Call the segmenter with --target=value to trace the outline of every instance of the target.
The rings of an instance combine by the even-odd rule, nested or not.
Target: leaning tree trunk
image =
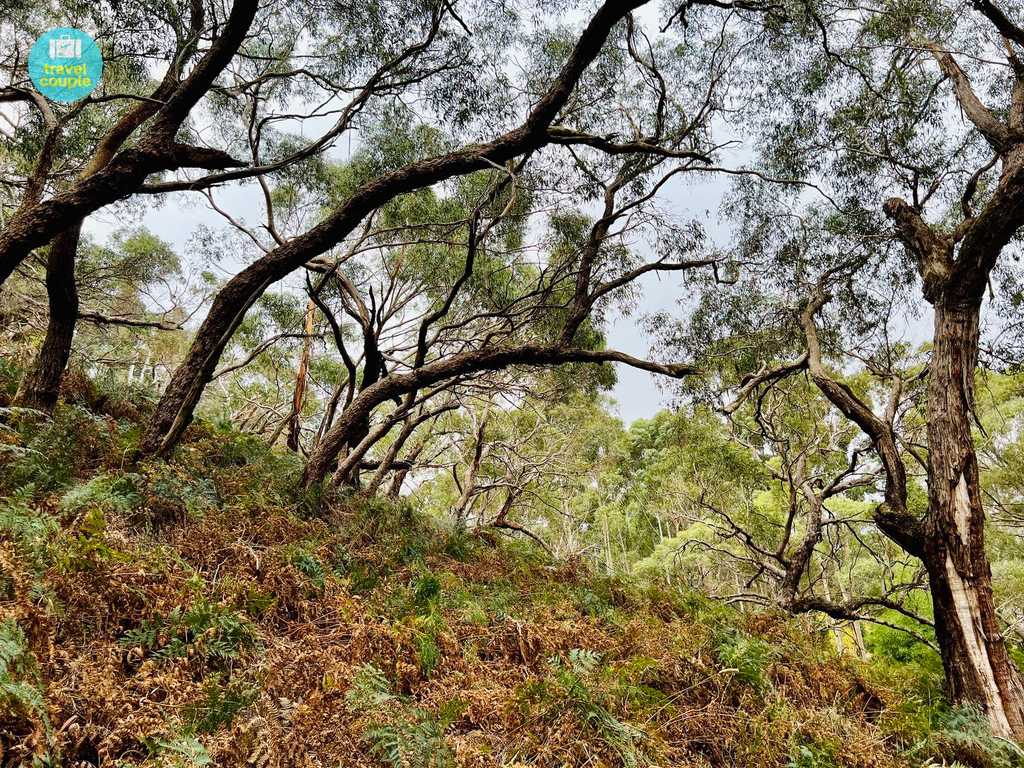
[[[33,408],[50,413],[57,403],[61,380],[69,359],[78,316],[79,306],[75,275],[75,264],[81,229],[80,223],[59,234],[51,243],[46,268],[46,284],[49,308],[49,317],[46,336],[29,372],[23,378],[14,401],[16,405]]]
[[[972,437],[973,381],[978,355],[980,305],[950,306],[936,301],[932,359],[929,374],[928,411],[929,463],[929,508],[924,558],[930,581],[936,632],[951,698],[958,702],[972,702],[983,708],[996,735],[1024,740],[1024,685],[1009,655],[998,624],[991,584],[991,572],[984,545],[984,515],[976,454]]]
[[[184,359],[174,372],[150,420],[139,449],[140,454],[166,455],[172,450],[190,423],[205,386],[211,381],[218,362],[231,337],[243,320],[247,311],[269,285],[288,273],[278,262],[265,258],[255,262],[227,282],[214,299],[207,317],[200,326]]]

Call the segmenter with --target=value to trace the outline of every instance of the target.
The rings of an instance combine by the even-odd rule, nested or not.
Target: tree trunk
[[[978,355],[980,302],[967,305],[936,302],[932,359],[929,374],[928,411],[929,463],[929,504],[924,559],[929,574],[937,637],[952,701],[974,703],[983,708],[996,735],[1024,740],[1024,685],[1010,658],[998,624],[991,586],[991,572],[984,546],[984,517],[977,460],[971,428],[974,376]]]
[[[376,494],[387,474],[391,469],[404,445],[420,422],[411,417],[406,419],[398,436],[388,448],[377,469],[366,489],[368,495]]]
[[[866,646],[860,620],[853,620],[849,622],[852,639],[859,658],[864,662],[871,658]],[[849,602],[850,598],[850,594],[841,578],[837,578],[837,583],[839,587],[841,596],[844,602]]]
[[[396,469],[387,493],[387,498],[396,500],[400,497],[403,484],[410,470],[405,468]],[[425,438],[417,443],[407,456],[406,463],[408,467],[414,466],[420,455],[427,445],[427,439]]]
[[[49,317],[47,331],[44,341],[31,368],[22,381],[15,398],[15,404],[51,413],[58,399],[62,376],[69,359],[78,315],[79,304],[75,278],[75,263],[80,236],[80,225],[72,227],[58,235],[51,244],[46,267],[46,284],[49,307]]]

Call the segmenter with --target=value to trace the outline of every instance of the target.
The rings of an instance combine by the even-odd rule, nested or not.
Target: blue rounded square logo
[[[29,54],[28,63],[29,75],[37,90],[47,98],[60,103],[70,103],[84,98],[90,94],[99,83],[103,69],[103,61],[100,49],[91,36],[79,29],[62,27],[49,30],[36,41]]]

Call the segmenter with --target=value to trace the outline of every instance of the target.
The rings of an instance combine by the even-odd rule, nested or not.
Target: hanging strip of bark
[[[316,305],[313,301],[309,300],[306,307],[304,326],[305,337],[296,376],[291,413],[289,420],[288,435],[286,443],[287,447],[294,452],[298,451],[299,445],[301,414],[307,384],[308,368],[310,357]]]

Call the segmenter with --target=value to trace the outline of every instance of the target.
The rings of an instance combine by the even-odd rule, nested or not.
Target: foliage
[[[16,715],[34,715],[46,719],[47,714],[44,696],[40,689],[38,666],[34,657],[28,647],[25,636],[20,627],[12,620],[0,621],[0,709]]]
[[[977,765],[986,768],[1017,768],[1024,764],[1024,750],[1016,743],[995,737],[985,716],[979,709],[969,704],[951,708],[939,718],[938,727],[929,737],[930,747],[950,759],[968,765]]]
[[[158,765],[168,768],[202,768],[213,764],[212,759],[201,742],[192,736],[180,732],[155,737],[148,740],[147,745],[151,753],[158,761]]]
[[[347,704],[355,711],[380,715],[385,706],[398,707],[397,719],[393,714],[389,722],[371,724],[364,731],[364,738],[369,742],[371,753],[394,768],[444,768],[453,765],[453,756],[444,738],[445,731],[460,715],[462,705],[458,702],[447,702],[436,715],[421,708],[410,705],[408,700],[392,693],[390,683],[379,668],[368,664],[359,668],[346,695]]]
[[[137,628],[127,631],[119,641],[123,646],[143,648],[162,662],[197,652],[210,659],[225,663],[237,658],[240,652],[253,646],[256,642],[253,630],[246,618],[227,607],[201,601],[186,609],[176,608],[166,616],[157,616],[142,622]]]
[[[793,624],[778,614],[742,613],[673,578],[603,574],[603,562],[551,558],[531,542],[497,541],[424,513],[413,499],[388,500],[336,494],[313,517],[301,506],[295,486],[273,474],[293,461],[242,436],[202,426],[169,462],[142,462],[127,471],[81,456],[70,468],[75,483],[50,492],[27,486],[3,500],[0,552],[6,575],[4,599],[26,619],[5,625],[6,690],[21,702],[3,749],[28,762],[27,743],[57,765],[94,748],[132,768],[213,764],[283,754],[281,745],[296,744],[319,759],[356,765],[445,766],[500,759],[554,766],[595,756],[609,765],[641,766],[693,762],[714,743],[721,759],[746,768],[770,765],[890,766],[977,749],[983,734],[944,719],[933,688],[916,688],[926,655],[893,630],[866,633],[873,657],[864,668],[837,657],[811,621]],[[660,458],[650,442],[678,451],[668,420],[645,434],[636,453],[621,441],[604,468],[626,456]],[[90,726],[89,743],[75,741],[74,730],[54,731],[50,742],[29,741],[44,716],[62,722],[77,711]],[[75,660],[73,676],[46,647]],[[157,503],[176,509],[152,524]],[[51,641],[34,629],[58,624]],[[857,759],[831,749],[846,744]],[[117,428],[117,440],[130,440],[128,429]]]
[[[0,531],[6,537],[10,537],[35,569],[40,569],[43,565],[48,540],[54,534],[58,527],[54,518],[31,505],[31,501],[35,493],[35,485],[29,484],[20,488],[5,499],[0,500]]]
[[[769,683],[767,673],[770,666],[778,656],[778,650],[763,640],[748,635],[735,629],[725,629],[716,633],[714,644],[716,656],[724,667],[734,672],[735,678],[762,692]]]
[[[258,689],[250,685],[234,681],[222,682],[220,675],[211,675],[204,683],[204,697],[197,703],[189,707],[184,716],[184,720],[189,723],[200,733],[213,733],[223,726],[229,725],[236,716],[253,702],[258,696]]]
[[[609,709],[611,701],[607,692],[598,684],[597,677],[601,661],[599,654],[587,649],[573,648],[568,651],[566,659],[556,657],[548,660],[552,675],[550,679],[527,686],[522,695],[528,700],[540,703],[545,717],[552,718],[560,711],[567,708],[577,717],[583,730],[613,752],[626,768],[635,768],[650,763],[642,748],[646,735],[644,731],[617,718]]]
[[[1001,0],[740,1],[578,8],[567,2],[448,0],[36,3],[12,0],[1,21],[0,139],[0,692],[3,764],[266,765],[305,761],[421,765],[702,765],[873,768],[932,760],[1004,768],[1023,762],[996,713],[948,703],[944,691],[970,691],[942,633],[963,619],[928,584],[946,569],[973,587],[987,643],[1024,664],[1024,269],[1024,63],[1020,4]],[[27,90],[26,46],[47,27],[81,25],[103,46],[109,64],[95,97],[68,108]],[[609,395],[624,367],[657,374],[676,395],[669,410],[628,402],[648,416],[625,423]],[[648,331],[651,361],[611,349],[629,327]],[[198,221],[169,189],[205,200],[211,216]]]

